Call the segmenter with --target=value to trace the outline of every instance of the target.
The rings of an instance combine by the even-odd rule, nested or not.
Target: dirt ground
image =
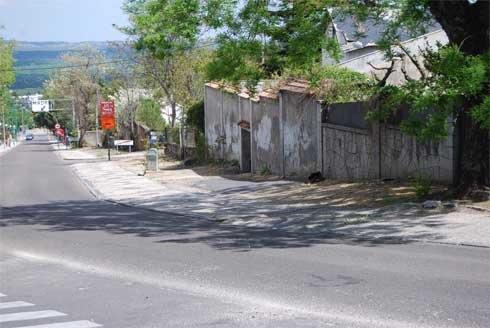
[[[416,197],[413,181],[365,181],[359,182],[327,180],[319,183],[311,184],[299,182],[277,186],[273,188],[266,188],[246,197],[257,198],[266,198],[279,203],[300,204],[306,201],[310,204],[329,205],[346,209],[375,208],[402,203],[422,201]],[[162,154],[159,160],[159,172],[146,172],[144,152],[127,153],[123,152],[118,154],[113,152],[112,157],[122,167],[137,174],[143,175],[156,180],[176,180],[211,179],[215,176],[233,180],[256,182],[275,181],[281,180],[281,177],[270,175],[253,175],[249,173],[240,173],[238,167],[232,163],[209,163],[203,164],[191,162],[187,167],[183,162]],[[446,194],[447,185],[433,184],[427,199],[450,200]],[[476,202],[469,200],[461,200],[457,202],[463,205],[473,205],[490,210],[490,201]],[[84,151],[94,154],[98,158],[107,157],[107,151],[102,149],[84,149]]]

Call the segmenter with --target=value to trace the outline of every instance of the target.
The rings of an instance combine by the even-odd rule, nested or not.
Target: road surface
[[[256,228],[234,227],[187,217],[122,206],[96,200],[71,171],[69,161],[59,159],[44,136],[37,135],[34,140],[0,156],[1,203],[0,236],[0,327],[82,328],[103,326],[116,328],[183,327],[488,327],[490,323],[490,250],[485,248],[415,243],[400,244],[376,241],[352,242],[324,234],[283,233]]]

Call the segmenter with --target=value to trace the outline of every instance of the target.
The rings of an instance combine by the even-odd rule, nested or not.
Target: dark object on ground
[[[186,168],[187,167],[194,165],[194,160],[192,159],[188,159],[184,161],[183,164]]]
[[[486,201],[490,200],[490,190],[483,190],[479,189],[481,190],[475,190],[471,192],[469,196],[473,201],[480,202]]]
[[[315,172],[311,174],[310,175],[308,178],[308,182],[311,183],[315,183],[320,182],[325,180],[325,179],[321,173],[322,172]]]
[[[452,209],[456,209],[458,206],[458,204],[452,201],[446,201],[448,202],[443,202],[442,205],[444,208]]]

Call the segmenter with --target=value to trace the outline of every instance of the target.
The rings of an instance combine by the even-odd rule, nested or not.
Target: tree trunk
[[[458,139],[457,154],[457,168],[455,184],[458,196],[465,196],[473,190],[489,185],[489,173],[490,157],[489,150],[490,144],[489,131],[481,128],[479,124],[472,118],[468,111],[463,109],[458,116],[457,135]]]
[[[428,1],[429,9],[446,33],[450,43],[458,45],[465,54],[472,55],[480,55],[489,51],[490,31],[489,25],[490,15],[489,0],[480,0],[473,4],[466,1]],[[489,131],[482,128],[471,116],[470,111],[479,101],[465,102],[464,106],[459,112],[457,118],[458,125],[457,132],[458,136],[457,155],[457,171],[455,183],[459,196],[464,196],[473,190],[489,184],[490,176],[489,168],[490,164],[489,139]]]
[[[461,50],[465,53],[475,55],[485,53],[489,48],[489,40],[490,36],[489,25],[490,14],[489,9],[489,0],[478,0],[475,4],[470,4],[468,0],[460,1],[447,1],[433,0],[428,3],[430,11],[446,33],[451,43],[461,46]]]
[[[171,126],[172,128],[175,127],[176,119],[176,114],[177,116],[176,109],[176,103],[173,101],[171,101]]]

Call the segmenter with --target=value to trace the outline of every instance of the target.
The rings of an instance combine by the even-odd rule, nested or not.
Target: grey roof
[[[345,17],[340,17],[334,18],[334,22],[339,40],[341,44],[352,42],[361,42],[363,46],[376,43],[382,38],[382,33],[388,25],[383,19],[377,20],[373,18],[369,18],[359,24],[351,17],[347,16]],[[442,29],[441,26],[436,22],[435,22],[425,27],[427,33]],[[401,31],[400,35],[401,41],[405,41],[416,36],[414,36],[405,31]]]

